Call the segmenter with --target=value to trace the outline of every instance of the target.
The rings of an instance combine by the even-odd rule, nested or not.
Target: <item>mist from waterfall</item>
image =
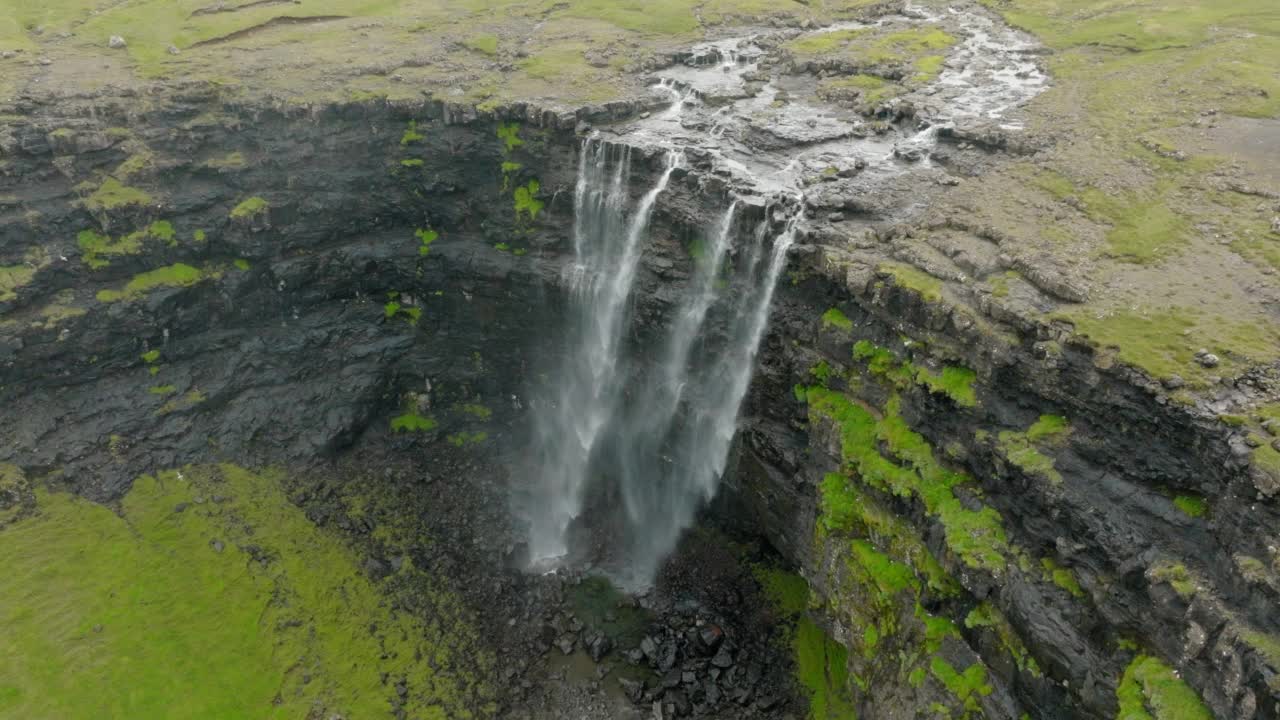
[[[525,510],[530,520],[530,555],[543,568],[569,553],[569,528],[582,511],[589,490],[603,489],[607,497],[619,499],[615,572],[619,581],[635,587],[647,585],[702,505],[713,496],[728,459],[737,419],[767,322],[770,303],[794,236],[796,219],[776,238],[769,237],[767,220],[748,229],[734,200],[711,227],[659,347],[628,348],[629,307],[654,208],[683,158],[679,152],[667,152],[665,169],[647,191],[632,203],[629,183],[633,149],[588,138],[581,146],[575,196],[574,261],[570,269],[567,347],[559,365],[533,409],[534,494]],[[613,483],[609,488],[593,488],[593,483]]]

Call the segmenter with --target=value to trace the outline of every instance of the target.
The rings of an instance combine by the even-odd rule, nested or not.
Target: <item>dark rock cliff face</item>
[[[538,169],[549,203],[536,223],[517,219],[510,188],[525,181],[525,171],[501,172],[503,147],[491,122],[471,127],[427,122],[443,110],[341,107],[317,115],[223,108],[205,97],[140,118],[112,117],[110,108],[68,117],[49,110],[5,139],[2,194],[11,199],[0,218],[0,265],[22,265],[36,245],[43,249],[34,278],[5,302],[0,354],[6,424],[0,458],[36,470],[61,470],[83,491],[99,499],[117,496],[137,473],[205,458],[295,462],[339,451],[369,427],[406,408],[440,420],[439,433],[451,433],[450,407],[480,400],[507,416],[528,375],[522,348],[537,346],[554,318],[544,292],[554,287],[560,268],[539,249],[559,241],[572,205],[573,145],[554,141],[555,131],[537,131],[517,153],[523,165]],[[198,269],[202,280],[108,303],[95,298],[101,290],[118,290],[141,274],[180,263]],[[168,222],[172,239],[147,236],[130,252],[104,254],[105,267],[90,268],[76,235],[87,230],[114,239],[151,227]],[[147,202],[91,210],[84,197],[108,175],[145,190]],[[265,209],[235,218],[237,205],[251,197],[265,199]],[[423,122],[423,138],[400,143],[412,118]],[[124,178],[119,165],[141,156],[141,167]],[[429,245],[414,235],[419,229],[439,234]]]
[[[830,247],[810,247],[793,262],[797,282],[784,290],[743,424],[742,458],[721,503],[750,527],[763,528],[822,590],[836,631],[853,650],[863,646],[877,609],[896,630],[886,638],[882,620],[873,653],[850,663],[869,688],[862,705],[872,717],[913,717],[902,708],[929,706],[930,686],[907,678],[911,663],[897,661],[927,643],[912,605],[955,622],[960,635],[943,643],[941,653],[953,660],[975,652],[986,666],[992,692],[976,700],[988,717],[1115,717],[1117,709],[1116,683],[1138,650],[1167,659],[1221,718],[1276,717],[1280,708],[1271,644],[1276,628],[1274,580],[1249,571],[1255,557],[1270,563],[1276,548],[1277,509],[1247,470],[1248,453],[1211,417],[1199,417],[1088,347],[1070,344],[1050,326],[1000,325],[901,285],[867,259]],[[866,484],[862,501],[903,521],[891,530],[867,517],[843,533],[815,529],[824,474],[846,467],[838,423],[796,400],[794,385],[816,385],[812,369],[822,363],[834,368],[828,384],[875,411],[897,395],[900,415],[931,447],[939,462],[966,475],[956,494],[969,509],[993,508],[1003,520],[1002,560],[984,569],[960,559],[942,521],[917,499]],[[931,368],[957,364],[976,370],[976,403],[961,403],[910,380],[886,379],[882,367],[856,359],[855,339],[891,349],[893,361]],[[924,576],[927,556],[935,557],[963,590],[933,587],[895,593],[841,546],[850,538],[868,540]],[[1048,472],[1021,467],[1001,442],[1047,415],[1066,418],[1071,427]],[[1211,512],[1193,517],[1172,502],[1180,494],[1211,498]],[[833,306],[851,322],[846,329],[819,320]]]
[[[432,418],[451,443],[510,458],[517,483],[525,392],[562,349],[555,342],[576,170],[573,120],[522,111],[514,142],[494,117],[459,117],[444,107],[353,106],[312,112],[222,107],[215,98],[194,96],[136,116],[118,107],[40,106],[0,142],[0,266],[35,269],[0,305],[0,461],[54,477],[96,500],[117,498],[137,474],[207,459],[299,465],[335,454],[403,413]],[[865,718],[918,717],[934,704],[992,718],[1114,717],[1118,683],[1136,654],[1152,655],[1178,670],[1221,718],[1280,717],[1275,661],[1277,508],[1247,473],[1248,448],[1105,357],[1066,341],[1052,325],[1022,325],[993,308],[961,309],[878,270],[877,255],[814,244],[795,248],[744,417],[737,454],[714,512],[748,532],[763,536],[800,569],[822,597],[829,631],[850,649],[849,668]],[[931,449],[928,473],[963,473],[956,513],[998,512],[995,555],[974,563],[964,537],[993,531],[954,525],[919,492],[860,480],[842,424],[803,387],[821,388],[881,419],[900,418]],[[647,333],[661,334],[675,286],[689,273],[684,239],[707,222],[724,196],[723,182],[700,172],[681,172],[659,207],[634,309]],[[861,514],[853,522],[831,523],[819,488],[832,472],[856,489]],[[972,401],[917,380],[920,367],[936,377],[945,366],[973,370]],[[1066,419],[1046,469],[1026,430],[1044,416]],[[131,293],[129,283],[180,264],[191,268]],[[1172,502],[1179,495],[1211,499],[1208,513],[1187,514]],[[465,406],[479,404],[494,415],[481,433]],[[879,450],[906,463],[907,453],[881,437]],[[879,359],[853,353],[857,340],[875,346]],[[121,198],[109,180],[143,194]],[[904,566],[913,580],[889,581]],[[520,205],[517,188],[540,205]],[[93,247],[106,265],[89,267]]]

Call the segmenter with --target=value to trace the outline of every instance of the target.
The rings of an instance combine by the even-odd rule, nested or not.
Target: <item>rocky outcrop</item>
[[[850,670],[866,690],[860,703],[870,717],[900,717],[901,708],[935,703],[988,717],[1114,717],[1118,709],[1117,686],[1145,656],[1158,657],[1199,693],[1216,717],[1276,717],[1277,699],[1274,557],[1277,508],[1249,471],[1247,446],[1209,411],[1169,400],[1168,392],[1049,324],[994,322],[934,287],[914,285],[871,255],[826,246],[809,248],[797,258],[799,284],[784,289],[742,434],[742,458],[724,503],[797,560],[822,593],[833,631],[851,650]],[[952,490],[959,508],[936,496],[939,482]]]
[[[476,418],[460,409],[470,403],[509,417],[530,371],[523,349],[548,332],[560,266],[543,249],[562,240],[573,169],[573,146],[557,130],[510,124],[512,140],[499,139],[494,120],[455,124],[456,115],[446,106],[329,108],[318,114],[223,107],[215,98],[191,97],[139,118],[123,117],[121,108],[34,108],[34,121],[9,126],[0,195],[9,198],[0,221],[0,264],[31,271],[0,303],[0,379],[6,412],[2,458],[37,471],[62,473],[91,496],[110,499],[140,472],[213,457],[292,462],[335,452],[400,410],[433,418],[441,435],[468,429]],[[536,188],[537,209],[515,207],[516,188]]]

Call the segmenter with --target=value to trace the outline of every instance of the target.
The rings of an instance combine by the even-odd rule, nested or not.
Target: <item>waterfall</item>
[[[747,264],[739,272],[739,295],[719,298],[730,314],[726,336],[716,348],[712,339],[705,337],[702,362],[693,363],[686,344],[680,363],[673,367],[671,355],[659,373],[667,379],[679,377],[678,402],[684,413],[670,412],[663,428],[649,427],[666,441],[661,453],[646,457],[633,455],[623,467],[623,494],[627,498],[628,542],[627,564],[620,579],[625,585],[642,586],[651,581],[665,556],[673,550],[683,531],[691,525],[699,508],[714,495],[727,464],[741,406],[747,392],[775,290],[800,219],[797,214],[769,248],[765,246],[768,224],[762,223],[755,234]],[[649,449],[634,435],[624,439],[630,448]],[[644,389],[647,398],[658,395],[651,386]],[[701,304],[695,300],[682,319]],[[766,253],[768,263],[760,267]],[[673,345],[680,339],[673,334]]]
[[[570,346],[559,370],[551,399],[540,403],[535,423],[535,449],[537,453],[537,504],[531,517],[530,552],[535,560],[561,557],[568,552],[566,530],[581,508],[591,455],[610,416],[617,397],[619,350],[624,314],[641,253],[641,246],[658,196],[664,191],[681,158],[680,153],[668,153],[666,168],[655,185],[640,199],[628,220],[625,215],[629,186],[631,147],[590,139],[583,142],[575,194],[574,248],[575,256],[570,284],[573,289]]]
[[[795,233],[798,216],[770,243],[768,217],[753,228],[741,228],[738,201],[731,201],[710,231],[688,282],[673,309],[665,338],[653,348],[627,348],[628,308],[656,203],[683,157],[668,151],[665,169],[640,199],[630,202],[631,148],[590,138],[582,143],[575,194],[574,261],[569,273],[568,343],[546,390],[533,409],[533,497],[525,510],[530,518],[530,555],[541,566],[569,554],[568,528],[580,514],[592,483],[612,483],[603,495],[621,501],[611,528],[618,537],[616,579],[633,587],[647,584],[704,502],[712,497],[725,468],[737,419],[767,322],[770,303]],[[735,237],[749,244],[734,258]]]

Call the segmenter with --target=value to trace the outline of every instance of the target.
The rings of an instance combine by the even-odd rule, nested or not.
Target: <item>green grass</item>
[[[1213,716],[1195,692],[1175,674],[1170,667],[1157,658],[1140,655],[1131,662],[1122,675],[1117,690],[1119,710],[1115,720],[1213,720]]]
[[[539,214],[543,210],[544,204],[536,197],[540,190],[539,180],[531,179],[526,185],[516,187],[513,194],[515,214],[518,221],[524,215],[531,221],[536,220]]]
[[[1058,316],[1073,323],[1077,332],[1098,346],[1118,348],[1118,357],[1122,362],[1143,369],[1158,379],[1179,375],[1192,387],[1206,387],[1210,376],[1230,373],[1274,356],[1280,337],[1270,323],[1237,321],[1202,313],[1196,309],[1173,307],[1156,308],[1137,307],[1124,311],[1099,315],[1091,310],[1082,308]],[[1199,348],[1205,348],[1219,356],[1222,362],[1217,369],[1202,368],[1193,358]]]
[[[1034,443],[1049,443],[1058,444],[1064,441],[1070,432],[1070,425],[1065,417],[1052,415],[1041,415],[1037,421],[1026,431],[1026,439]]]
[[[422,142],[425,138],[425,135],[418,131],[417,120],[410,120],[400,140],[400,146],[407,146],[411,144]]]
[[[158,240],[171,247],[177,246],[176,233],[170,221],[156,221],[146,227],[113,240],[109,235],[100,234],[92,230],[81,231],[77,236],[77,244],[82,251],[81,260],[92,269],[99,269],[110,266],[112,258],[141,254],[144,242],[151,239]]]
[[[26,265],[16,265],[14,266],[0,266],[0,303],[17,299],[17,290],[28,284],[35,278],[36,268]]]
[[[190,409],[203,402],[207,399],[203,392],[197,389],[193,389],[184,394],[183,396],[170,399],[154,412],[158,416],[164,416],[178,411]]]
[[[154,200],[151,195],[142,190],[124,185],[114,177],[107,177],[101,185],[85,198],[84,205],[88,210],[96,212],[114,210],[129,207],[152,204]]]
[[[1043,673],[1034,657],[1030,655],[1024,643],[1002,612],[995,606],[985,601],[974,608],[966,617],[964,623],[968,629],[987,628],[996,634],[1002,646],[1011,656],[1020,671],[1028,673],[1035,677],[1042,677]]]
[[[885,65],[901,65],[915,68],[922,64],[925,69],[936,73],[943,61],[937,52],[955,45],[956,38],[937,28],[919,27],[881,35],[877,29],[854,29],[808,34],[788,43],[787,48],[802,59],[837,59],[849,64],[863,68]]]
[[[826,78],[820,81],[818,89],[819,96],[830,101],[838,101],[846,99],[855,94],[863,103],[875,105],[892,98],[906,91],[905,87],[875,75],[857,74],[849,76]]]
[[[998,447],[1008,461],[1030,475],[1046,479],[1054,485],[1060,485],[1063,480],[1062,475],[1055,469],[1053,458],[1041,453],[1038,449],[1027,442],[1024,434],[1007,431],[1002,431],[998,437]]]
[[[824,32],[808,35],[792,41],[787,45],[792,52],[803,56],[828,54],[847,48],[867,32],[862,29],[850,29],[830,32]]]
[[[1206,499],[1200,496],[1186,495],[1177,495],[1173,501],[1174,505],[1181,511],[1190,517],[1197,518],[1203,517],[1208,512],[1208,503]]]
[[[1008,546],[1001,517],[994,509],[987,507],[976,510],[967,509],[953,493],[953,488],[970,481],[966,476],[947,469],[937,462],[927,442],[911,430],[898,414],[898,400],[895,395],[886,406],[883,418],[878,420],[868,411],[843,394],[820,387],[810,387],[805,393],[812,418],[826,418],[836,423],[840,431],[843,461],[867,485],[898,495],[919,498],[928,513],[937,518],[943,527],[947,546],[967,565],[999,574],[1006,567]],[[901,464],[880,452],[881,443]]]
[[[846,648],[828,635],[805,614],[797,620],[792,646],[797,668],[797,677],[809,698],[809,720],[856,720],[856,716],[849,694],[848,653]]]
[[[146,364],[153,364],[158,361],[161,355],[161,351],[157,349],[153,349],[139,355],[140,357]]]
[[[430,432],[438,427],[438,423],[432,418],[422,416],[416,413],[410,412],[401,415],[391,419],[390,424],[390,428],[394,433],[407,432]]]
[[[120,514],[66,494],[37,491],[38,514],[0,531],[0,561],[6,569],[6,582],[0,585],[0,716],[97,720],[102,717],[301,718],[311,714],[390,719],[394,685],[383,682],[384,675],[406,680],[405,710],[410,716],[431,719],[473,717],[466,701],[485,680],[452,673],[453,658],[467,651],[471,629],[460,624],[426,624],[392,607],[379,588],[360,571],[358,558],[334,536],[313,526],[286,498],[277,473],[257,475],[229,466],[185,469],[139,478],[121,503]]]
[[[937,376],[927,369],[922,367],[918,368],[916,375],[917,382],[928,388],[931,392],[949,397],[961,407],[975,407],[977,403],[976,394],[973,388],[973,384],[976,379],[976,373],[968,368],[949,366],[944,368]]]
[[[77,235],[77,244],[82,251],[81,260],[92,269],[99,269],[109,266],[111,261],[106,258],[137,254],[141,252],[141,238],[133,235],[126,236],[114,241],[110,236],[100,234],[92,230],[84,230]]]
[[[887,273],[892,276],[896,285],[915,291],[925,302],[939,302],[942,298],[942,281],[913,266],[895,262],[887,262],[881,264],[878,269],[883,273]]]
[[[269,207],[268,201],[260,197],[255,196],[246,199],[233,208],[230,213],[230,218],[238,220],[243,220],[253,218],[267,211]]]
[[[1051,415],[1043,415],[1025,432],[1003,431],[999,433],[997,447],[1007,460],[1028,474],[1046,479],[1055,485],[1061,484],[1063,479],[1055,467],[1053,458],[1040,451],[1043,449],[1057,447],[1063,443],[1070,432],[1070,427],[1065,418]]]
[[[149,388],[148,393],[155,395],[166,396],[171,395],[177,392],[175,385],[161,385]]]
[[[814,366],[810,369],[809,373],[822,387],[827,387],[830,379],[834,372],[830,365],[825,360],[821,360]]]
[[[827,310],[821,317],[821,322],[824,329],[834,328],[846,332],[852,331],[853,323],[842,311],[834,307]]]
[[[524,145],[524,141],[520,136],[520,126],[516,123],[512,122],[510,123],[500,123],[497,127],[495,131],[496,136],[502,141],[503,145],[504,154],[508,154],[517,148]]]
[[[412,325],[416,326],[420,320],[422,312],[421,308],[402,305],[397,299],[392,299],[384,305],[384,317],[389,320],[398,317],[403,317]],[[399,298],[399,292],[390,294],[395,298]]]
[[[451,434],[446,438],[447,442],[456,447],[460,448],[485,442],[488,438],[488,433],[483,431],[476,432],[463,432]]]
[[[1114,258],[1128,262],[1145,263],[1163,258],[1185,246],[1187,242],[1185,234],[1189,229],[1188,223],[1164,202],[1158,200],[1151,202],[1140,202],[1125,207],[1122,212],[1112,216],[1114,226],[1107,236],[1109,247],[1107,251]]]
[[[1151,580],[1170,585],[1178,595],[1185,599],[1189,599],[1196,595],[1198,591],[1196,580],[1182,563],[1172,563],[1164,562],[1153,566],[1149,573]]]
[[[419,241],[419,255],[424,257],[429,255],[431,246],[438,238],[439,234],[437,231],[429,229],[416,229],[415,236]]]
[[[1083,598],[1086,594],[1077,581],[1073,572],[1068,568],[1060,566],[1052,558],[1046,557],[1040,561],[1046,578],[1076,598]]]
[[[847,477],[839,473],[828,473],[820,484],[820,509],[819,524],[820,532],[837,532],[850,534],[854,537],[873,537],[886,555],[895,561],[911,568],[917,578],[939,597],[951,596],[957,592],[958,584],[939,563],[925,544],[918,531],[901,517],[883,506],[859,488]]]
[[[994,690],[987,682],[986,669],[979,663],[972,664],[962,672],[958,672],[949,662],[940,656],[934,656],[930,662],[930,669],[934,677],[963,704],[967,712],[980,712],[979,697],[989,696]]]
[[[490,34],[481,34],[470,37],[462,43],[469,48],[485,55],[492,56],[496,55],[498,51],[499,39],[496,35]]]
[[[404,159],[400,161],[401,166],[408,168],[420,168],[424,166],[424,160],[417,158],[413,158],[411,159]]]
[[[853,540],[850,544],[851,553],[848,557],[848,562],[862,569],[876,585],[880,596],[889,596],[902,592],[919,590],[919,585],[915,574],[909,566],[895,561],[865,540]]]
[[[784,628],[796,665],[796,677],[809,699],[809,720],[852,720],[856,718],[849,693],[848,656],[846,648],[825,633],[807,614],[809,591],[807,582],[798,575],[770,567],[755,568],[755,575],[771,603],[785,621]]]
[[[1253,449],[1251,453],[1251,458],[1255,467],[1273,477],[1280,481],[1280,451],[1275,450],[1270,444],[1265,443]]]
[[[139,274],[132,279],[120,290],[102,290],[97,293],[97,299],[102,302],[112,302],[137,298],[157,289],[167,287],[171,288],[192,286],[207,278],[217,278],[219,273],[205,271],[180,263]]]

